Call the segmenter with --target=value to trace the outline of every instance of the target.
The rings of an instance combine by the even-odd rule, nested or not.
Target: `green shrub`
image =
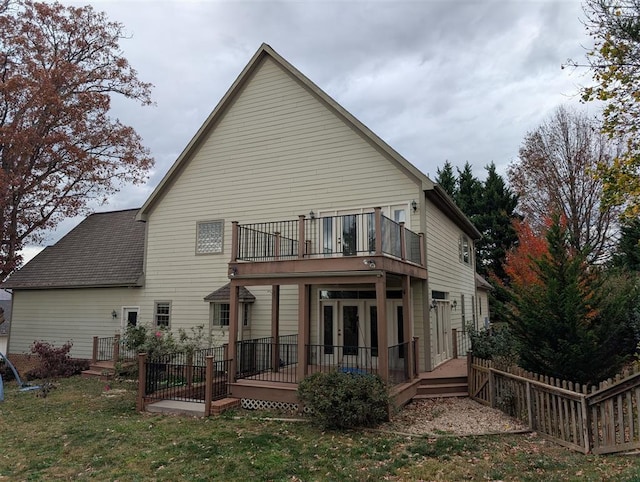
[[[298,386],[298,397],[303,404],[311,410],[310,416],[313,422],[323,428],[332,428],[339,429],[374,426],[388,419],[388,412],[390,400],[386,385],[379,376],[367,374],[345,373],[337,371],[326,373],[316,373],[304,379]]]
[[[518,341],[513,335],[508,327],[497,327],[490,330],[477,330],[470,324],[467,329],[471,343],[471,349],[474,356],[485,359],[493,360],[495,365],[503,368],[507,368],[518,363],[518,354],[519,350]]]

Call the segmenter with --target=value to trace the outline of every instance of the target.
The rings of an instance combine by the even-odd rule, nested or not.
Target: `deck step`
[[[115,371],[111,370],[112,371],[101,369],[97,370],[93,369],[88,369],[90,370],[85,370],[80,373],[83,378],[97,378],[104,381],[112,379]]]
[[[428,385],[421,385],[417,387],[417,395],[425,395],[442,393],[459,392],[468,392],[468,387],[467,383],[442,383],[444,384]]]
[[[413,400],[429,399],[446,398],[461,398],[468,397],[468,392],[457,391],[455,392],[446,392],[435,394],[420,394],[413,396]]]

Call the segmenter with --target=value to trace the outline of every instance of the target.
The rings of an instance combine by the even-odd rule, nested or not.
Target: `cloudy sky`
[[[582,60],[590,42],[581,23],[582,11],[579,0],[524,0],[305,1],[99,1],[62,2],[75,5],[90,3],[124,25],[128,36],[121,44],[125,55],[137,70],[141,79],[154,84],[153,95],[156,105],[150,108],[120,101],[114,104],[114,115],[136,128],[157,161],[146,186],[125,188],[99,211],[140,207],[262,42],[267,43],[416,166],[433,178],[446,159],[460,167],[469,160],[479,178],[484,176],[484,166],[493,160],[502,174],[508,164],[516,159],[524,134],[533,129],[560,104],[580,104],[576,94],[580,85],[589,84],[588,73],[560,69],[567,58]],[[49,235],[46,244],[52,244],[80,221],[73,218]],[[39,248],[31,247],[24,252],[28,258]]]

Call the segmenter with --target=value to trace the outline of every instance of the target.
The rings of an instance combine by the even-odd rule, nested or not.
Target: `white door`
[[[137,326],[138,322],[139,311],[139,307],[123,307],[122,310],[121,325],[121,329],[124,334],[128,327],[132,327]]]
[[[432,323],[434,336],[435,354],[435,364],[437,365],[450,358],[449,337],[450,337],[451,313],[450,302],[447,300],[434,300],[436,306],[432,312]]]

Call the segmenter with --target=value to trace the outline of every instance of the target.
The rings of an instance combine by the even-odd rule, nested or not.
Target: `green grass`
[[[37,398],[34,392],[19,393],[14,383],[5,385],[5,402],[0,404],[0,480],[28,480],[79,479],[132,481],[143,480],[272,480],[276,481],[315,480],[640,480],[640,461],[634,456],[585,456],[557,446],[533,435],[516,435],[466,438],[441,436],[411,438],[377,431],[322,432],[307,423],[278,422],[260,419],[260,412],[239,411],[208,419],[140,414],[135,411],[135,383],[111,383],[111,390],[105,391],[105,383],[76,377],[62,381],[46,398]]]

